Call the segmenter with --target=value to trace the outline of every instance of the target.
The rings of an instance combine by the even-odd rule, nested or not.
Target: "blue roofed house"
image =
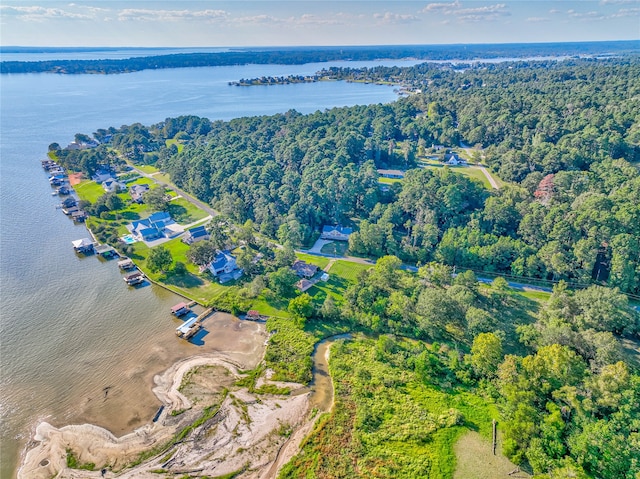
[[[190,245],[199,241],[208,240],[210,239],[210,236],[205,227],[206,226],[200,226],[188,229],[185,235],[182,240],[186,244]]]
[[[350,235],[354,230],[351,228],[339,226],[332,226],[326,225],[322,227],[321,239],[329,240],[344,241],[348,241]]]
[[[144,241],[148,241],[165,237],[165,229],[167,225],[174,223],[174,222],[168,212],[158,212],[145,219],[132,222],[130,226],[131,232],[135,237]]]
[[[218,278],[221,283],[240,278],[243,274],[243,270],[238,268],[235,257],[228,251],[218,251],[212,262],[207,267],[214,277]]]

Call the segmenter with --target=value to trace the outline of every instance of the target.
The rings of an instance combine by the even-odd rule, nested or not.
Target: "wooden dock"
[[[181,338],[187,340],[194,336],[202,327],[202,322],[215,311],[214,308],[209,308],[198,316],[190,319],[184,322],[183,324],[176,328],[176,335]]]

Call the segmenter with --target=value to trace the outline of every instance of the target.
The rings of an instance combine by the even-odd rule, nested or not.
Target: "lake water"
[[[117,75],[76,75],[29,74],[0,76],[0,305],[0,478],[13,478],[23,448],[38,421],[45,419],[55,425],[92,421],[111,428],[116,435],[150,420],[157,405],[150,392],[151,374],[167,368],[176,358],[199,353],[203,347],[176,340],[173,331],[177,322],[167,312],[180,298],[156,286],[127,289],[114,262],[104,262],[95,257],[80,258],[73,252],[70,241],[88,236],[84,226],[75,225],[54,207],[60,200],[52,194],[40,162],[52,141],[66,146],[78,132],[90,134],[100,128],[140,122],[147,125],[183,114],[193,114],[214,119],[229,119],[240,116],[272,114],[292,109],[306,113],[338,106],[389,102],[397,98],[391,87],[339,82],[252,87],[228,87],[227,82],[266,75],[310,74],[327,65],[371,66],[382,62],[333,63],[292,66],[257,65],[148,71]],[[128,417],[119,416],[118,407],[126,404]],[[417,63],[396,61],[383,63],[408,65]],[[103,391],[110,386],[108,403]]]

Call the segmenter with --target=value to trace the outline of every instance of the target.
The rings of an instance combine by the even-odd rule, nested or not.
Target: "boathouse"
[[[94,243],[88,238],[84,238],[72,241],[73,248],[77,253],[88,254],[94,252]]]
[[[133,261],[129,258],[125,258],[117,262],[119,268],[123,270],[128,270],[132,269],[136,267]]]
[[[171,313],[177,317],[179,317],[189,313],[191,310],[186,303],[182,302],[177,304],[171,308]]]
[[[139,271],[135,271],[124,276],[123,280],[130,286],[136,285],[144,282],[145,278],[144,274],[143,273]]]
[[[117,251],[112,246],[106,245],[98,245],[95,249],[97,253],[106,259],[110,259],[114,258],[119,257],[119,255]]]

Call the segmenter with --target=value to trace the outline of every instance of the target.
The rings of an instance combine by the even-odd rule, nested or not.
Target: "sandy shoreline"
[[[102,477],[100,468],[109,467],[104,477],[141,478],[157,478],[159,470],[174,473],[217,476],[237,471],[244,471],[236,477],[262,479],[275,476],[277,470],[297,452],[300,442],[314,423],[309,418],[309,392],[288,396],[257,395],[249,393],[247,389],[231,386],[240,375],[239,370],[253,369],[263,358],[265,333],[262,329],[258,335],[254,330],[240,338],[243,354],[215,351],[180,360],[154,378],[153,394],[165,408],[156,422],[149,422],[131,432],[118,437],[106,429],[92,424],[70,425],[58,428],[46,422],[41,422],[28,446],[17,479],[81,478]],[[217,394],[224,398],[216,414],[188,434],[184,440],[168,449],[165,447],[177,433],[201,416],[208,400]],[[79,464],[95,463],[96,471],[67,468],[67,449],[72,451]],[[134,467],[129,467],[142,453],[154,448],[161,450],[158,455]],[[291,384],[291,389],[298,389],[301,385]],[[172,416],[172,410],[180,413]]]

